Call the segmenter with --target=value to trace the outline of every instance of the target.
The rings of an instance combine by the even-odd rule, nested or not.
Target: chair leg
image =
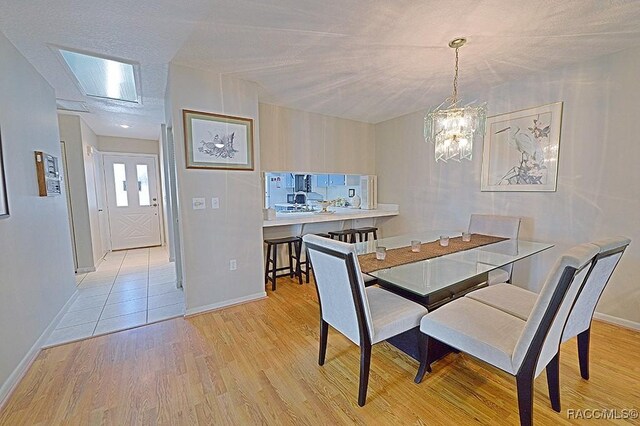
[[[291,278],[293,278],[295,274],[295,270],[293,261],[295,246],[292,242],[288,242],[290,243],[287,243],[289,264],[289,274]]]
[[[546,371],[549,395],[551,402],[552,408],[557,412],[561,411],[560,397],[559,380],[559,353],[557,353],[547,366]]]
[[[265,265],[265,272],[264,276],[265,280],[265,284],[268,283],[269,279],[269,271],[270,259],[271,245],[269,244],[267,244],[266,260]]]
[[[296,265],[295,272],[298,278],[299,284],[300,285],[302,285],[302,279],[301,258],[301,253],[302,243],[303,242],[299,241],[293,244],[296,251]]]
[[[416,384],[420,384],[426,372],[431,372],[429,357],[429,336],[425,334],[420,332],[420,335],[418,345],[419,347],[420,365],[414,381]]]
[[[307,285],[310,281],[310,277],[311,271],[312,268],[308,250],[305,249],[305,256],[306,274],[305,278]]]
[[[277,260],[277,245],[273,245],[272,250],[272,279],[271,277],[272,283],[272,291],[276,290]]]
[[[533,372],[529,372],[527,373],[521,373],[516,376],[517,391],[520,422],[520,426],[532,426],[533,422]]]
[[[370,368],[371,348],[371,344],[363,344],[361,347],[360,377],[359,387],[358,406],[365,406],[369,375]]]
[[[328,323],[321,318],[320,327],[320,339],[319,354],[318,365],[324,365],[326,353],[327,344],[328,330]]]
[[[578,348],[579,360],[581,375],[585,380],[589,380],[589,358],[590,336],[590,328],[581,333],[577,335]]]

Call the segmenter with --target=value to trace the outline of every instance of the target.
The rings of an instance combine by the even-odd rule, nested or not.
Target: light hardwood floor
[[[451,354],[436,363],[420,385],[412,383],[418,364],[386,343],[374,346],[367,404],[362,408],[356,406],[360,350],[338,333],[330,330],[326,364],[322,368],[317,365],[318,335],[318,308],[314,285],[300,285],[282,278],[275,293],[270,291],[267,299],[185,319],[180,318],[44,350],[37,359],[0,414],[0,425],[151,424],[242,424],[519,424],[514,378],[463,354]],[[551,410],[544,373],[535,382],[534,423],[539,424],[601,424],[601,420],[567,420],[567,409],[620,409],[640,408],[640,333],[595,321],[592,332],[591,379],[585,382],[579,375],[575,339],[563,345],[561,355],[561,380],[562,414]],[[632,420],[614,420],[619,424],[633,424]]]

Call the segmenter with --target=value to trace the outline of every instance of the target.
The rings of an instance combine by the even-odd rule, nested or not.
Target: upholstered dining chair
[[[361,355],[358,403],[362,407],[366,401],[372,345],[417,327],[422,317],[427,313],[427,308],[378,287],[365,287],[355,249],[353,245],[312,235],[305,235],[303,239],[305,243],[313,265],[320,308],[320,330],[319,365],[324,365],[325,359],[329,324],[361,348]]]
[[[426,371],[431,371],[429,354],[431,341],[435,339],[488,363],[516,377],[520,423],[526,426],[533,423],[533,380],[546,368],[552,406],[559,402],[559,394],[555,393],[558,389],[559,349],[562,333],[573,304],[583,287],[585,280],[591,271],[594,258],[598,252],[598,247],[588,243],[574,247],[560,257],[550,272],[530,314],[526,321],[508,313],[464,296],[426,315],[421,321],[421,364],[415,379],[416,383],[420,383]]]
[[[475,214],[471,214],[468,232],[507,238],[512,239],[517,239],[518,237],[521,220],[519,217],[493,215]],[[489,272],[488,281],[488,285],[500,283],[510,282],[512,273],[513,264],[509,264],[493,270]]]
[[[578,352],[581,375],[584,379],[589,380],[589,351],[591,322],[598,302],[610,278],[631,240],[625,237],[614,237],[600,240],[593,242],[599,249],[593,269],[572,309],[562,335],[562,343],[577,336]],[[535,293],[514,285],[506,284],[499,284],[466,294],[470,298],[506,312],[524,320],[528,319],[533,309],[538,295]]]

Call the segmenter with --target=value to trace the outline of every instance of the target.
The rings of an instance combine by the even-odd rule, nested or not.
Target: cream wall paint
[[[84,164],[88,205],[90,228],[90,233],[93,257],[93,262],[96,268],[106,253],[102,239],[100,228],[99,215],[105,212],[99,212],[98,196],[103,193],[98,187],[99,180],[97,174],[102,170],[98,163],[102,161],[99,153],[95,152],[98,148],[98,140],[96,135],[86,123],[80,118],[82,141],[82,148]]]
[[[283,171],[328,172],[358,174],[375,174],[374,125],[366,123],[291,109],[269,104],[259,103],[261,149],[260,154],[262,171]]]
[[[85,153],[83,149],[81,126],[81,120],[79,116],[64,114],[58,114],[59,130],[59,139],[65,142],[68,169],[69,191],[71,201],[73,221],[75,232],[76,252],[79,271],[90,271],[95,269],[94,255],[91,238],[91,225],[88,204],[87,182],[84,163]]]
[[[159,140],[154,140],[103,136],[97,136],[98,142],[98,149],[103,152],[121,152],[128,153],[151,154],[159,155],[160,151]]]
[[[520,263],[514,269],[514,282],[537,291],[558,254],[573,245],[607,236],[624,235],[633,240],[614,275],[598,307],[598,312],[640,324],[640,288],[637,284],[640,267],[640,169],[637,165],[640,149],[632,130],[640,114],[640,86],[637,81],[637,69],[640,62],[640,49],[634,49],[578,65],[540,74],[492,89],[483,94],[466,94],[471,99],[487,99],[491,115],[523,109],[557,101],[565,101],[560,150],[558,189],[553,193],[504,193],[480,191],[482,144],[474,146],[474,162],[440,164],[434,161],[433,146],[423,141],[423,111],[408,115],[376,125],[376,171],[379,177],[379,198],[382,202],[401,204],[401,214],[383,226],[386,235],[395,235],[415,229],[466,229],[470,213],[486,213],[524,217],[521,237],[556,243],[554,249]]]
[[[0,219],[0,343],[0,402],[5,395],[19,371],[28,361],[29,354],[36,354],[38,348],[34,346],[75,290],[71,243],[65,195],[54,197],[39,197],[35,170],[34,151],[40,150],[61,158],[54,91],[7,39],[0,32],[0,124],[11,217]]]
[[[171,64],[168,83],[169,98],[168,123],[172,124],[176,155],[179,213],[187,314],[193,313],[237,302],[265,296],[262,272],[263,263],[262,240],[262,194],[260,174],[260,140],[259,133],[257,88],[255,84],[209,72]],[[231,171],[186,169],[182,116],[182,109],[189,109],[252,118],[254,122],[254,149],[255,171]],[[206,198],[207,210],[192,210],[192,200],[195,196]],[[210,209],[212,197],[219,197],[220,209]],[[229,271],[229,259],[237,259],[237,270]]]
[[[98,182],[96,178],[97,168],[95,162],[100,161],[100,157],[95,151],[98,147],[98,138],[92,130],[80,116],[63,114],[59,114],[60,139],[65,141],[68,159],[70,195],[71,199],[79,271],[90,271],[96,268],[106,252],[101,235],[99,214],[99,205],[98,196],[101,192],[97,186]]]

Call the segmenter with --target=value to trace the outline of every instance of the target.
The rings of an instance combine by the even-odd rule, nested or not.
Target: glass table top
[[[425,296],[471,278],[479,276],[492,270],[535,254],[553,247],[553,244],[544,243],[521,240],[506,240],[500,242],[421,261],[380,270],[368,274],[419,296]],[[387,238],[356,244],[356,251],[360,254],[375,252],[377,246],[383,246],[388,249],[409,246],[412,240],[419,240],[423,243],[438,240],[441,235],[446,235],[451,237],[460,236],[460,232],[436,231],[429,231]]]

